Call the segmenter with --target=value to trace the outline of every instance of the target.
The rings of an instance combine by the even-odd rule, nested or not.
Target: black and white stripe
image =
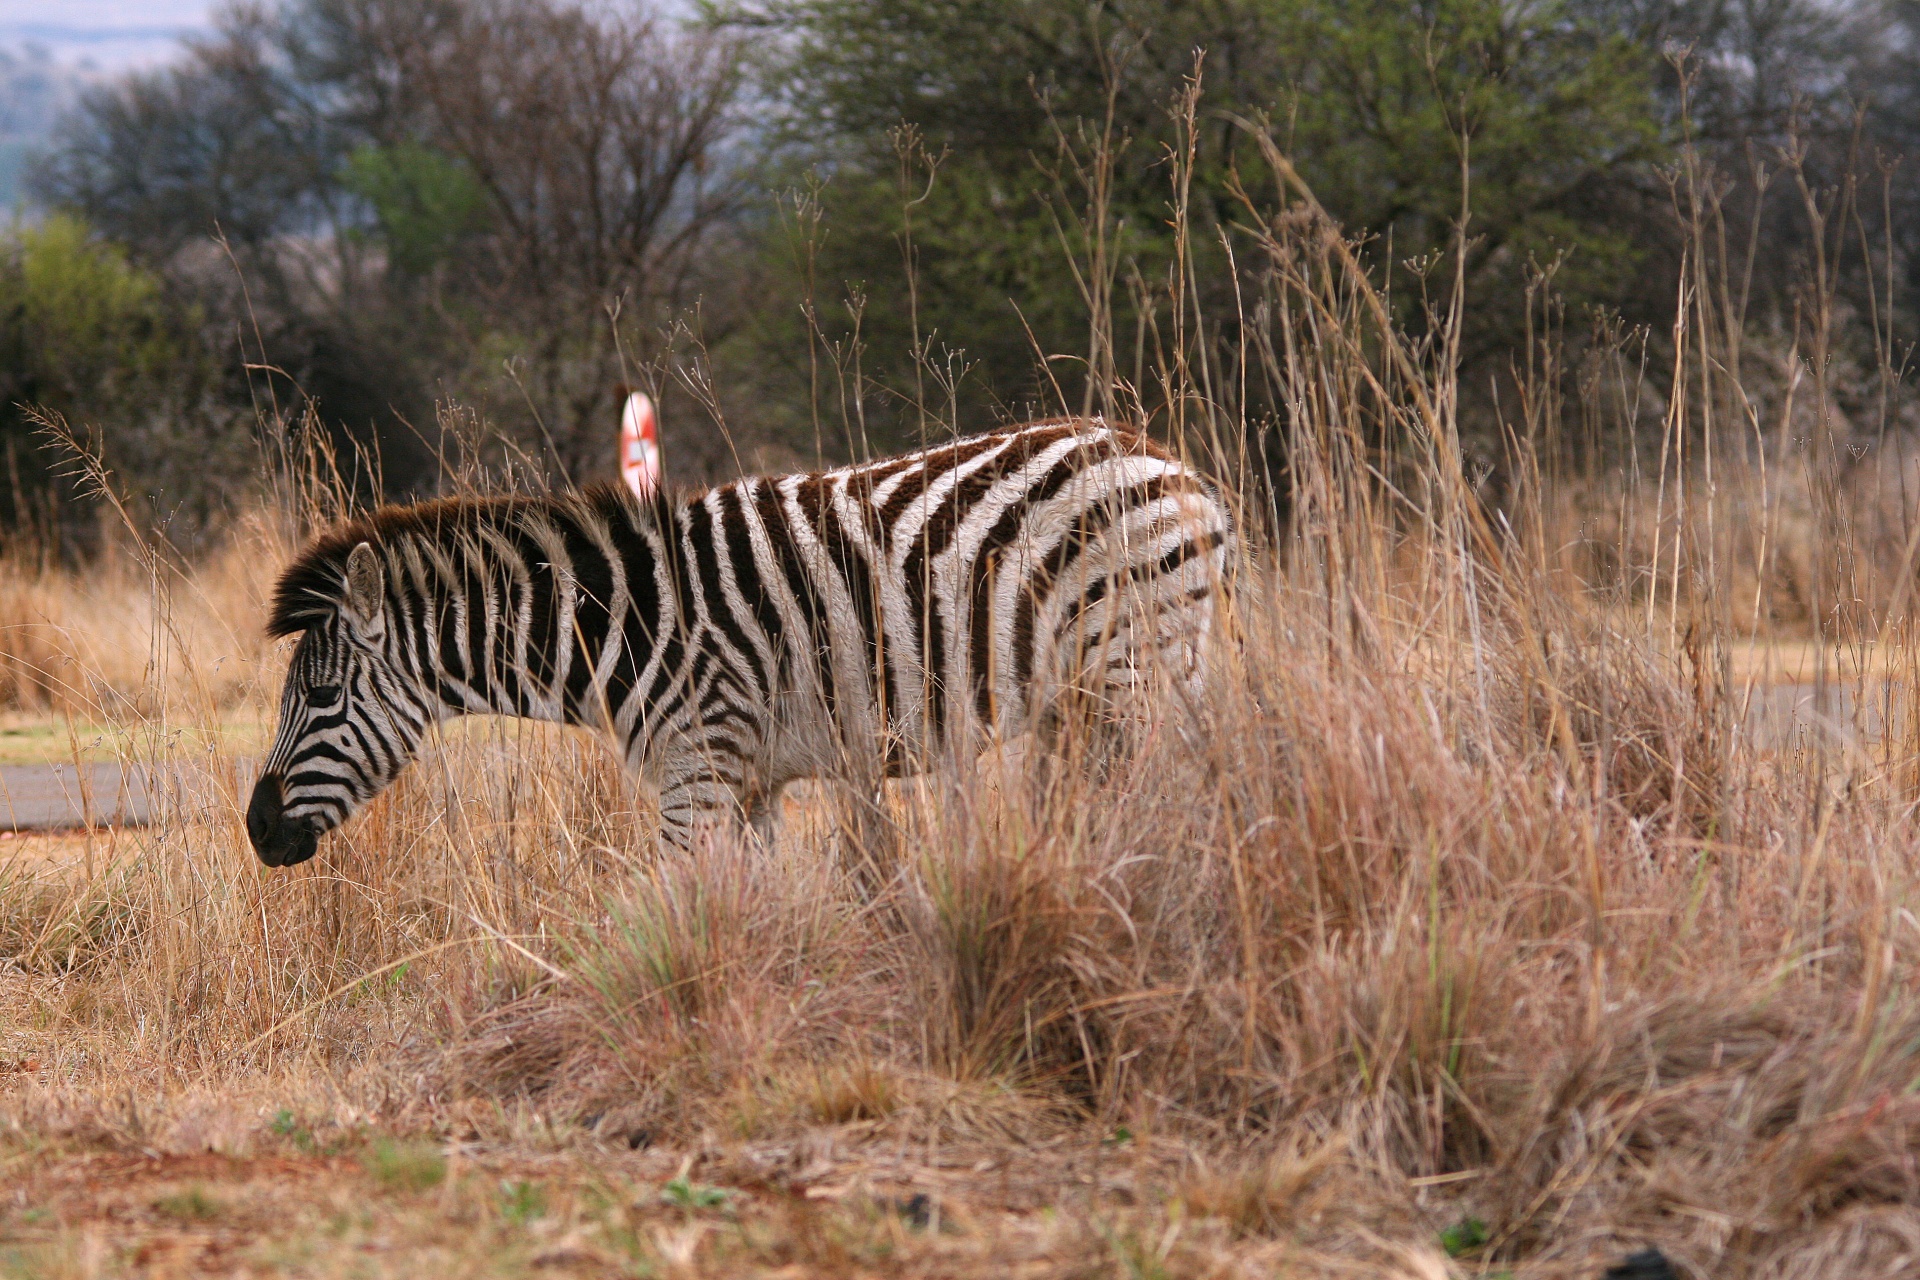
[[[782,787],[796,778],[914,770],[942,752],[968,752],[1033,726],[1075,690],[1099,703],[1122,700],[1153,680],[1198,681],[1232,532],[1225,506],[1202,479],[1143,436],[1095,421],[1071,419],[997,432],[862,466],[738,482],[645,504],[616,487],[550,497],[444,501],[386,510],[319,539],[281,578],[270,631],[303,635],[288,675],[280,727],[248,814],[256,850],[272,865],[311,857],[315,841],[395,778],[432,722],[461,713],[499,713],[601,727],[660,792],[664,839],[684,845],[702,820],[734,814],[762,820]]]

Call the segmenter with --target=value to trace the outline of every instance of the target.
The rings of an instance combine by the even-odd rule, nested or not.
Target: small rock
[[[1679,1274],[1660,1250],[1651,1247],[1627,1256],[1623,1261],[1609,1268],[1604,1274],[1603,1280],[1680,1280]]]

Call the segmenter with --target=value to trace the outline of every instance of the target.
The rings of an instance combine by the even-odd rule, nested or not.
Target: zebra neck
[[[684,676],[676,657],[688,654],[684,584],[691,567],[681,563],[663,537],[581,537],[571,522],[565,532],[576,535],[550,545],[543,560],[528,560],[527,587],[516,593],[515,609],[504,617],[495,648],[508,660],[494,663],[498,676],[489,682],[488,697],[497,713],[609,731],[623,747],[650,721],[657,701]]]
[[[651,710],[684,675],[687,581],[698,568],[674,546],[682,515],[673,507],[639,510],[619,494],[600,492],[554,499],[475,504],[407,540],[389,553],[396,586],[389,596],[404,620],[399,655],[443,716],[490,714],[612,729],[624,744],[651,723]]]

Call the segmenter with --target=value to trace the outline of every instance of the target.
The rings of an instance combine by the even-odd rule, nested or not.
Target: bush
[[[0,527],[32,526],[67,540],[88,533],[88,511],[45,450],[44,413],[58,415],[83,435],[94,437],[134,498],[176,537],[190,537],[208,525],[231,495],[226,484],[249,467],[248,434],[237,414],[209,402],[217,371],[201,341],[199,311],[170,297],[159,276],[131,262],[123,249],[94,237],[86,223],[58,214],[38,224],[17,226],[0,237],[0,451],[8,482],[0,490]]]

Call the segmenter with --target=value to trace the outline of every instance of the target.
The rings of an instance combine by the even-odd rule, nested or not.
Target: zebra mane
[[[596,483],[579,490],[545,495],[505,495],[435,499],[407,505],[387,505],[316,535],[283,572],[274,589],[267,635],[276,638],[299,634],[336,616],[345,599],[347,559],[355,546],[364,541],[381,548],[414,540],[439,543],[485,526],[508,527],[534,514],[635,512],[636,501],[628,490],[618,484]],[[655,518],[675,498],[663,493],[647,513]]]

